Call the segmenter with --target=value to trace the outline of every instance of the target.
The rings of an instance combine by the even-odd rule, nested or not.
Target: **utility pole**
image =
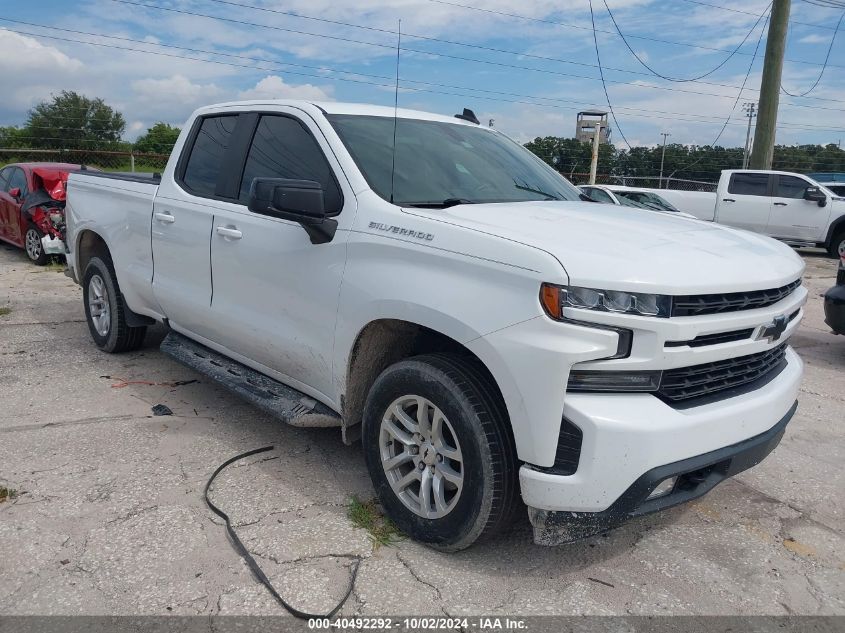
[[[659,188],[663,188],[663,174],[665,153],[666,143],[666,138],[672,134],[666,132],[662,132],[663,140],[660,169],[659,184]]]
[[[773,0],[761,84],[758,113],[752,150],[748,167],[754,169],[770,169],[773,158],[782,72],[791,0]]]
[[[756,104],[752,102],[748,102],[744,104],[743,108],[746,113],[748,120],[747,133],[744,151],[742,167],[743,169],[747,169],[750,149],[751,131],[751,126],[753,118],[756,116],[755,110],[756,108]]]
[[[592,151],[590,171],[589,184],[593,185],[596,181],[597,166],[599,154],[599,150],[601,139],[601,122],[596,121],[594,128],[594,133],[592,147]]]

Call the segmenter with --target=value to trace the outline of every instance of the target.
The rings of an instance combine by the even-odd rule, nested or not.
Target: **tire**
[[[390,366],[377,378],[368,396],[364,412],[362,440],[366,464],[380,501],[388,516],[407,536],[441,550],[456,551],[467,548],[477,540],[491,536],[509,524],[520,505],[516,452],[505,407],[491,379],[476,360],[452,354],[439,354],[413,357]],[[427,494],[423,493],[424,480],[429,485]],[[413,428],[423,431],[416,436],[410,432]],[[405,424],[397,410],[404,412]],[[383,461],[393,459],[387,467]]]
[[[83,298],[86,318],[91,336],[97,346],[102,350],[109,353],[117,353],[136,350],[142,346],[146,332],[146,326],[138,327],[130,327],[126,322],[124,308],[112,263],[108,257],[96,256],[89,261],[83,276]]]
[[[50,258],[45,252],[41,240],[44,235],[44,233],[30,222],[24,237],[24,248],[27,255],[34,264],[41,266],[46,265]]]
[[[839,230],[833,237],[829,245],[828,250],[829,255],[834,258],[839,258],[845,256],[845,230]]]

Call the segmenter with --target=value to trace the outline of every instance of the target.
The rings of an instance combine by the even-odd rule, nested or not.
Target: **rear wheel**
[[[34,224],[29,224],[24,239],[24,247],[27,255],[31,261],[37,265],[44,265],[49,261],[50,257],[45,253],[41,240],[44,235]]]
[[[503,403],[490,378],[477,361],[459,355],[421,355],[388,367],[378,378],[371,389],[365,408],[363,438],[366,463],[379,498],[388,515],[400,529],[414,539],[443,550],[454,551],[466,548],[479,539],[493,534],[509,523],[519,502],[515,449]]]
[[[114,353],[136,350],[142,346],[147,327],[130,327],[126,321],[124,308],[111,261],[107,258],[92,257],[87,266],[83,278],[83,295],[86,318],[91,336],[98,347],[104,351]]]

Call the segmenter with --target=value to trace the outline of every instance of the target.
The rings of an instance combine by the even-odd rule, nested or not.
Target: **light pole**
[[[658,188],[663,188],[663,174],[665,154],[666,142],[667,137],[672,134],[666,132],[662,132],[663,140],[660,169],[659,186]]]
[[[750,102],[746,102],[743,107],[744,110],[748,119],[747,134],[744,151],[742,168],[747,170],[750,149],[751,129],[752,120],[756,115],[755,108],[756,110],[756,103]]]
[[[592,141],[592,149],[589,184],[594,185],[596,180],[597,166],[599,155],[599,149],[601,141],[601,132],[602,126],[600,121],[595,123],[594,129],[594,133]]]

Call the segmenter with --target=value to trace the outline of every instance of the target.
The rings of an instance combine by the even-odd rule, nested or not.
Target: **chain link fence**
[[[646,188],[709,192],[715,192],[718,184],[714,182],[653,176],[654,177],[645,177],[641,176],[633,177],[608,174],[597,174],[595,184],[620,185]],[[589,173],[564,173],[563,175],[575,185],[587,184],[589,180]]]
[[[9,163],[32,162],[60,162],[84,165],[106,171],[139,172],[162,172],[168,160],[170,154],[157,154],[116,151],[73,149],[0,148],[0,167]]]

